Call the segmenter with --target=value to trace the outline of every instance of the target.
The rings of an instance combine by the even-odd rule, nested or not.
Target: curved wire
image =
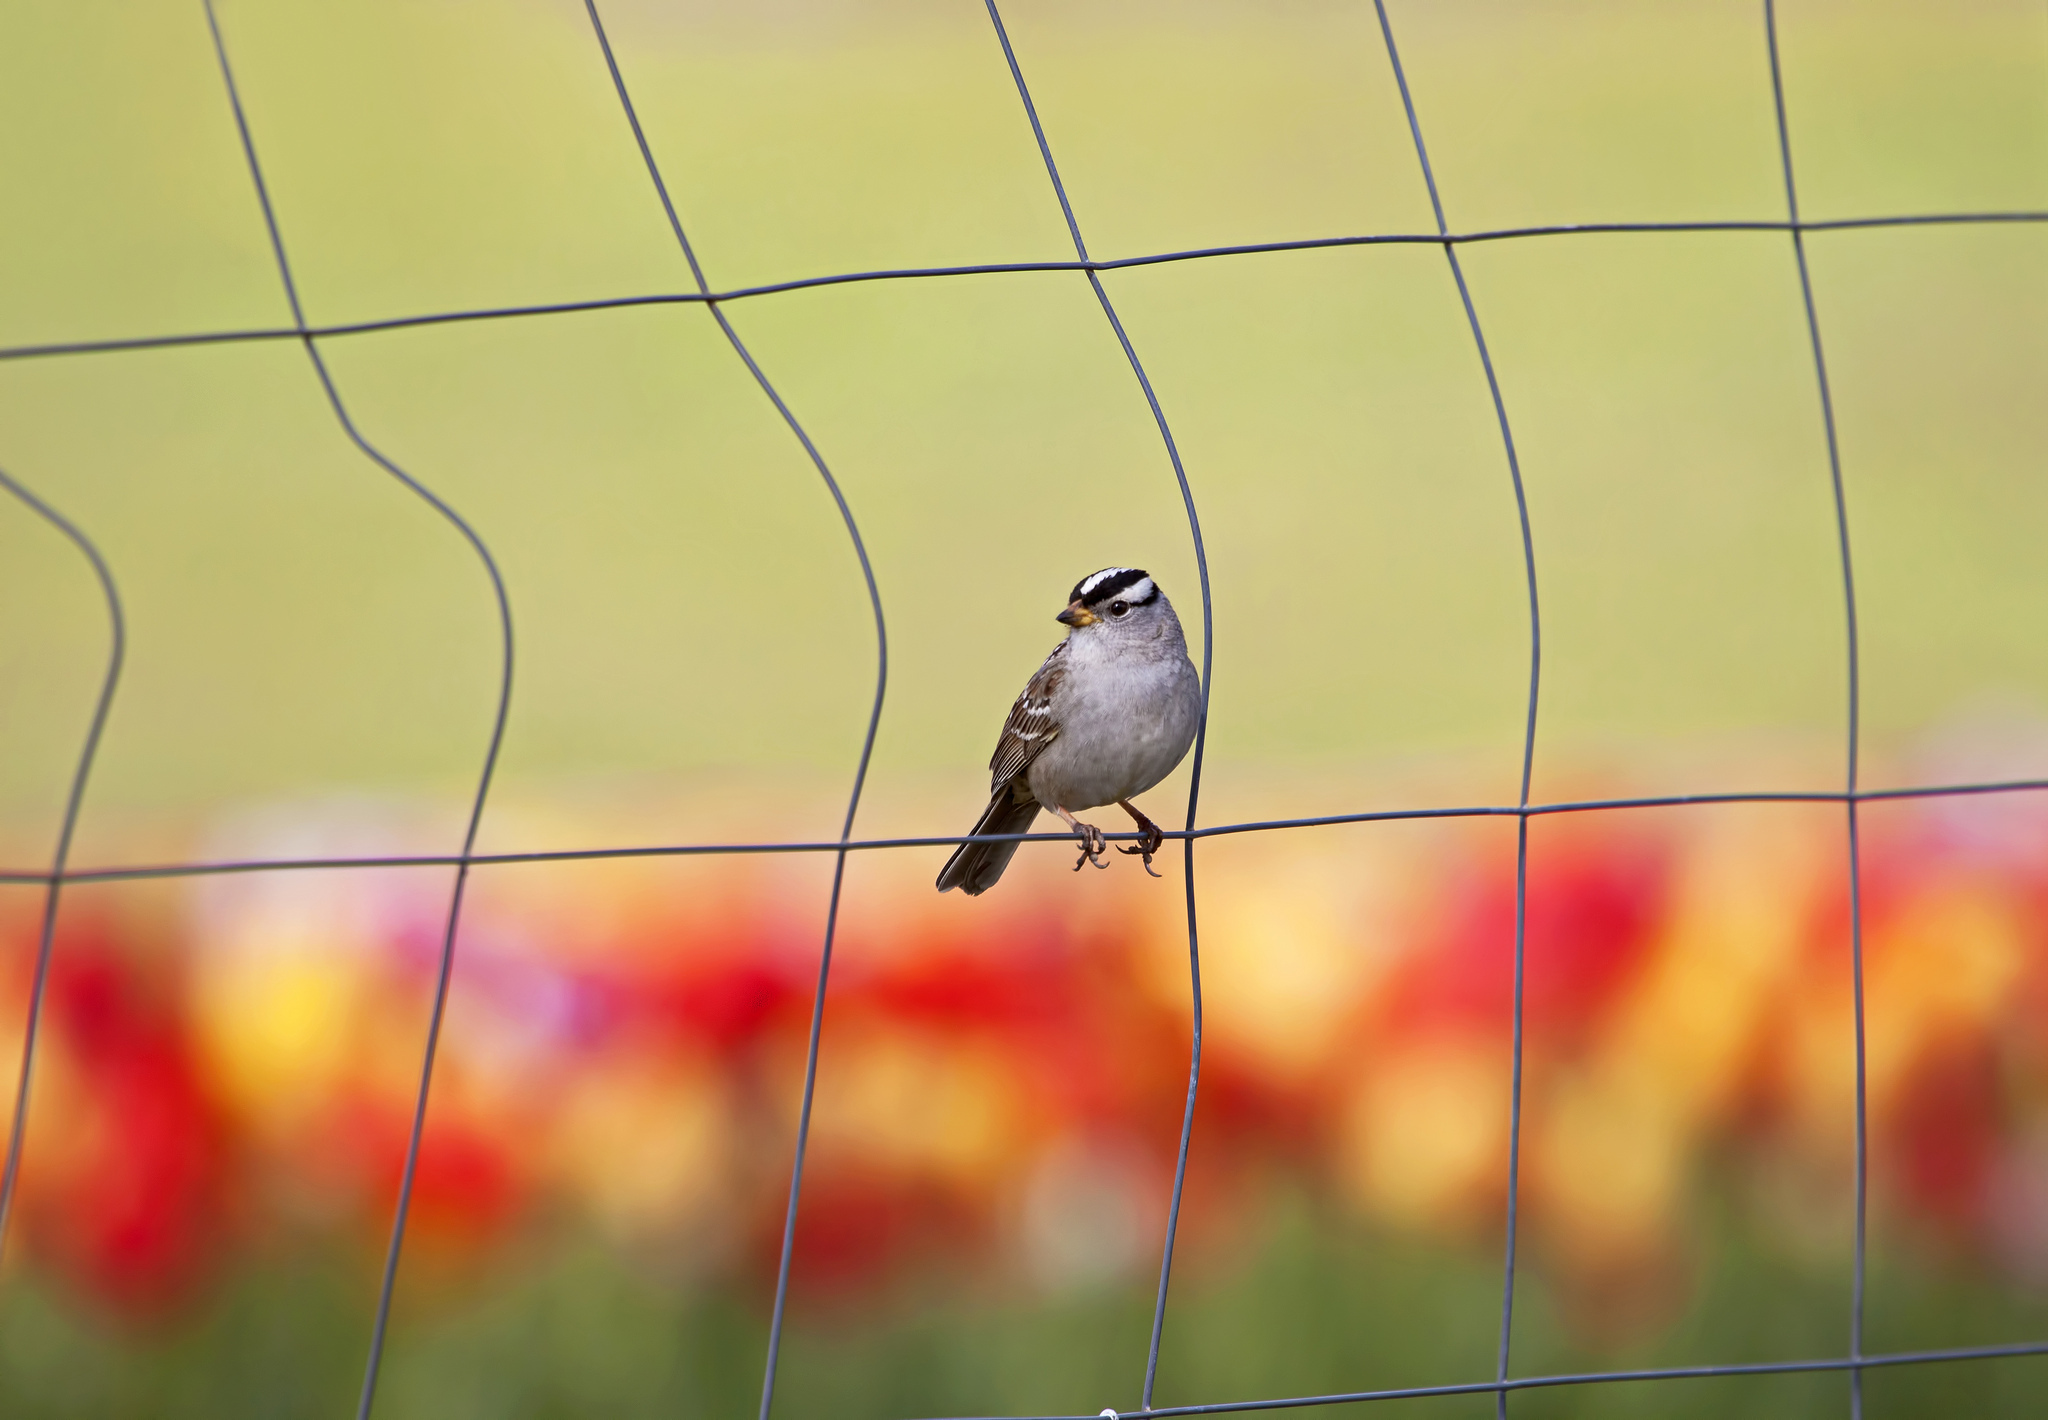
[[[1198,513],[1180,453],[1157,395],[1092,262],[1026,82],[995,0],[984,2],[1065,219],[1079,263],[1143,393],[1169,457],[1187,517],[1200,582],[1203,628],[1200,717],[1193,749],[1184,845],[1186,903],[1192,1000],[1189,1080],[1176,1156],[1168,1217],[1142,1390],[1142,1407],[1151,1409],[1200,1076],[1204,1021],[1194,868],[1195,825],[1204,762],[1213,659],[1214,631],[1210,579]]]
[[[65,801],[46,890],[4,1167],[0,1172],[0,1253],[4,1251],[23,1151],[31,1085],[66,866],[90,773],[95,761],[125,658],[126,632],[124,612],[115,581],[101,553],[83,531],[1,468],[0,486],[75,545],[90,565],[106,602],[110,628],[108,661]]]
[[[698,300],[709,310],[725,338],[803,449],[831,495],[857,556],[875,624],[877,667],[874,694],[838,844],[808,1035],[798,1128],[782,1237],[759,1411],[760,1420],[767,1420],[772,1409],[814,1098],[824,1010],[849,845],[879,727],[887,686],[888,654],[885,615],[870,558],[849,503],[821,453],[734,328],[710,288],[650,146],[594,0],[584,3],[617,95],[674,236],[698,285]]]
[[[333,413],[356,449],[426,503],[467,541],[488,574],[499,617],[500,674],[491,734],[464,833],[437,963],[435,991],[394,1217],[381,1278],[370,1346],[357,1408],[358,1420],[367,1420],[374,1404],[422,1141],[432,1079],[450,988],[456,940],[475,842],[502,745],[513,688],[514,640],[509,599],[500,570],[486,544],[467,519],[370,443],[355,424],[309,330],[277,220],[215,12],[213,0],[202,0],[210,33],[250,176],[258,197],[278,272],[302,343]]]
[[[1355,234],[1246,243],[1081,261],[1007,262],[868,270],[797,278],[722,291],[648,293],[523,305],[471,308],[306,327],[262,327],[0,347],[0,361],[199,345],[359,335],[443,324],[601,311],[659,305],[720,303],[847,284],[942,277],[1116,270],[1211,258],[1362,247],[1488,243],[1515,239],[1581,235],[1823,232],[1954,225],[2048,223],[2048,211],[2019,210],[1906,214],[1793,222],[1753,219],[1548,224],[1447,233]]]
[[[1509,466],[1522,543],[1530,631],[1529,676],[1518,808],[1514,940],[1511,1101],[1502,1311],[1497,1354],[1496,1381],[1505,1382],[1508,1375],[1516,1282],[1519,1212],[1519,1176],[1524,1063],[1524,1000],[1528,870],[1529,803],[1540,693],[1542,639],[1537,574],[1529,509],[1515,442],[1495,368],[1449,229],[1414,104],[1383,0],[1373,0],[1389,61],[1396,80],[1443,245],[1485,375]],[[1506,1420],[1506,1390],[1497,1392],[1497,1415]]]
[[[1798,229],[1799,208],[1783,85],[1774,0],[1764,0],[1763,13],[1776,127],[1794,256],[1817,383],[1835,517],[1844,605],[1847,671],[1845,776],[1854,1047],[1854,1202],[1850,1356],[1861,1359],[1865,1312],[1868,1163],[1867,1077],[1859,818],[1856,795],[1860,752],[1860,637],[1849,524],[1831,387],[1802,232]],[[1849,1369],[1851,1420],[1860,1420],[1863,1408],[1863,1370],[1858,1365]]]

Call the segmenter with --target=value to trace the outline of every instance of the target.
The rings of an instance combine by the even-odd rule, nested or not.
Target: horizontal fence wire
[[[1074,243],[1076,259],[864,270],[716,290],[704,275],[642,126],[595,1],[584,3],[620,105],[697,289],[526,305],[469,308],[322,325],[307,322],[212,1],[203,0],[206,21],[293,325],[0,347],[0,362],[267,341],[299,342],[347,439],[460,533],[484,565],[499,604],[502,660],[496,717],[459,853],[236,859],[72,868],[69,856],[87,781],[117,683],[126,636],[112,573],[84,533],[3,473],[0,485],[70,539],[91,562],[108,602],[113,633],[110,661],[72,780],[50,869],[0,869],[0,884],[42,885],[45,907],[0,1199],[1,1247],[22,1152],[41,1001],[64,885],[275,872],[454,867],[456,871],[438,962],[436,994],[358,1412],[367,1418],[373,1406],[468,876],[472,869],[522,864],[722,855],[832,853],[836,858],[807,1048],[803,1096],[759,1415],[769,1420],[787,1293],[831,952],[848,853],[860,851],[943,847],[975,842],[1072,842],[1069,834],[947,835],[854,839],[853,830],[888,680],[886,626],[872,567],[852,511],[827,462],[720,308],[729,302],[855,284],[1017,274],[1082,274],[1088,281],[1152,411],[1182,496],[1201,579],[1204,624],[1203,715],[1194,753],[1186,828],[1162,833],[1184,842],[1193,1016],[1189,1082],[1144,1378],[1142,1414],[1196,1415],[1441,1396],[1492,1394],[1503,1417],[1510,1393],[1551,1387],[1847,1371],[1852,1417],[1860,1417],[1865,1369],[2048,1355],[2048,1342],[1865,1354],[1862,1331],[1866,1260],[1867,1147],[1858,810],[1865,803],[2043,792],[2048,778],[1860,788],[1859,651],[1848,511],[1820,324],[1804,246],[1809,233],[2048,223],[2048,211],[1960,211],[1805,220],[1799,210],[1773,0],[1763,0],[1763,23],[1787,211],[1785,219],[1546,224],[1457,232],[1450,229],[1384,0],[1372,0],[1438,231],[1317,237],[1186,249],[1105,259],[1090,257],[1017,55],[994,0],[983,1]],[[702,842],[488,853],[474,851],[510,704],[513,642],[509,600],[492,553],[465,518],[372,445],[358,429],[318,349],[322,340],[434,326],[668,305],[704,305],[815,468],[836,504],[860,566],[877,628],[877,685],[840,838],[826,841]],[[1511,1377],[1507,1373],[1513,1325],[1528,830],[1531,819],[1556,815],[1732,804],[1841,805],[1846,816],[1856,1080],[1854,1265],[1847,1356]],[[1201,838],[1369,823],[1510,817],[1518,822],[1513,1051],[1506,1251],[1496,1376],[1490,1381],[1161,1407],[1151,1406],[1200,1069],[1202,1008],[1192,847]],[[1195,500],[1165,413],[1100,278],[1102,273],[1214,258],[1391,246],[1435,246],[1445,253],[1496,413],[1520,521],[1530,620],[1530,672],[1518,801],[1512,805],[1416,807],[1197,826],[1213,631],[1206,557]],[[1588,235],[1781,234],[1791,240],[1814,367],[1834,502],[1848,649],[1847,770],[1842,791],[1757,791],[1530,802],[1542,644],[1534,542],[1506,402],[1457,253],[1463,245]],[[1107,841],[1136,841],[1138,833],[1106,833]]]
[[[79,868],[56,873],[30,869],[0,870],[0,885],[116,881],[275,872],[449,867],[465,862],[474,867],[621,859],[733,855],[830,853],[896,849],[952,847],[973,843],[1074,843],[1073,834],[1036,832],[1016,834],[938,835],[815,841],[706,842],[453,854],[394,854],[224,860]],[[1162,838],[1169,841],[1386,822],[1453,819],[1539,817],[1611,811],[1750,804],[1846,804],[2048,792],[2048,778],[1839,791],[1764,791],[1659,795],[1508,805],[1421,807],[1223,823],[1187,830],[1159,829]],[[1107,842],[1137,842],[1142,835],[1135,831],[1102,831]]]
[[[1099,1416],[1138,1415],[1165,1417],[1295,1409],[1344,1404],[1489,1394],[1506,1395],[1521,1391],[1622,1383],[1673,1382],[1686,1380],[1828,1373],[1868,1369],[2026,1358],[2048,1355],[2048,1342],[2027,1342],[1975,1347],[1920,1350],[1791,1361],[1716,1364],[1533,1375],[1489,1382],[1472,1382],[1158,1407],[1143,1411],[1058,1414],[949,1417],[945,1420],[1098,1420]]]
[[[1090,272],[1099,273],[1212,258],[1362,247],[1465,245],[1524,239],[1598,235],[1713,233],[1818,233],[1926,227],[2048,224],[2048,210],[1941,212],[1798,221],[1755,219],[1550,224],[1459,232],[1339,235],[1186,249],[1116,258],[889,268],[813,276],[726,290],[645,293],[536,304],[470,308],[305,327],[263,327],[7,346],[0,346],[0,361],[220,344],[342,337],[448,324],[682,304],[717,304],[841,285],[968,276]]]

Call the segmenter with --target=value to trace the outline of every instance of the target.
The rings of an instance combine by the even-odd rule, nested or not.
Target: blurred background
[[[379,1415],[744,1414],[755,1403],[830,860],[778,856],[487,867],[472,878]],[[16,1225],[0,1273],[0,1405],[44,1416],[331,1415],[355,1395],[403,1148],[451,875],[423,868],[101,884],[66,891]],[[457,324],[331,339],[322,348],[363,433],[472,520],[504,566],[518,637],[517,684],[483,851],[836,835],[873,687],[873,630],[852,552],[817,475],[701,309],[669,306]],[[1180,853],[1078,877],[1048,844],[980,900],[931,893],[941,849],[855,855],[828,1010],[779,1414],[854,1416],[1136,1408],[1184,1077],[1189,1009]],[[131,650],[73,852],[76,865],[456,850],[491,722],[498,662],[490,588],[461,540],[344,439],[300,349],[279,341],[0,361],[0,463],[96,539],[125,595]],[[1847,1345],[1854,1139],[1845,841],[1839,808],[1786,805],[1632,811],[1533,823],[1519,1372],[1838,1355]],[[1403,245],[1184,262],[1105,277],[1172,422],[1203,517],[1216,596],[1205,820],[1515,801],[1528,663],[1520,533],[1487,391],[1441,254]],[[1209,1044],[1158,1403],[1484,1379],[1498,1328],[1514,873],[1512,822],[1365,825],[1214,840],[1198,853]],[[1789,241],[1753,234],[1556,236],[1463,249],[1524,463],[1546,631],[1534,798],[1840,787],[1848,665],[1827,456]],[[730,315],[830,462],[868,539],[890,624],[891,678],[860,834],[961,833],[983,801],[987,749],[1074,579],[1109,563],[1147,566],[1198,624],[1194,561],[1176,487],[1145,405],[1082,278],[1060,272],[842,286],[738,302]],[[566,0],[222,0],[218,10],[310,321],[324,323],[690,289],[581,7]],[[2010,224],[1815,233],[1808,245],[1834,385],[1861,614],[1865,786],[2047,775],[2048,231]],[[1068,258],[1064,226],[983,9],[921,0],[611,0],[604,13],[655,153],[715,287],[882,267]],[[1864,814],[1872,1200],[1869,1350],[2039,1339],[2048,1321],[2048,798],[1873,805]],[[1005,15],[1094,255],[1434,227],[1371,5],[1031,1]],[[199,4],[29,0],[0,9],[0,346],[289,324]],[[1389,3],[1451,226],[1783,217],[1761,8],[1726,1]],[[1782,3],[1786,104],[1806,217],[2048,208],[2048,15],[2032,4]],[[103,605],[77,553],[12,501],[0,513],[0,847],[6,868],[43,869],[107,648]],[[1846,1403],[1842,1376],[1790,1376],[1519,1394],[1517,1414],[1808,1414]],[[1873,1372],[1872,1415],[2031,1414],[2041,1361]],[[17,1059],[42,891],[0,887],[0,1060]],[[1491,1414],[1468,1398],[1407,1403],[1402,1413]],[[1179,824],[1185,770],[1146,800]]]

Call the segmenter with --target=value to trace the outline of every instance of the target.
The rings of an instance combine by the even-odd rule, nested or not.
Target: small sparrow
[[[1194,741],[1203,703],[1200,677],[1187,652],[1185,635],[1169,601],[1146,571],[1112,566],[1078,582],[1057,620],[1072,628],[1031,679],[1014,704],[991,760],[992,795],[972,834],[1026,833],[1042,807],[1049,808],[1072,828],[1083,846],[1075,871],[1085,862],[1106,869],[1102,831],[1075,818],[1075,812],[1115,803],[1133,817],[1141,835],[1136,845],[1119,851],[1141,855],[1147,873],[1164,833],[1128,800],[1160,782],[1178,765]],[[961,844],[938,875],[937,888],[977,895],[996,884],[1019,845],[1013,841]]]

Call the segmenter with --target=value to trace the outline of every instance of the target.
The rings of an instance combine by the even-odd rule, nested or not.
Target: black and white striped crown
[[[1147,605],[1159,596],[1158,588],[1147,572],[1136,568],[1112,567],[1094,573],[1078,582],[1070,596],[1070,602],[1078,602],[1091,610],[1114,599],[1121,599],[1133,606]]]

